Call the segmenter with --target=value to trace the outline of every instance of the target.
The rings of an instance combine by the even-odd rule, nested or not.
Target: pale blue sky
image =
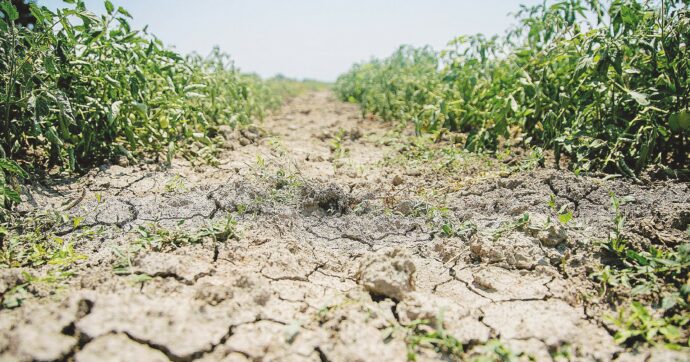
[[[263,76],[271,76],[280,73],[290,77],[332,81],[354,63],[376,57],[385,57],[402,44],[429,45],[441,50],[448,41],[458,35],[481,33],[489,35],[502,33],[515,21],[507,14],[518,10],[520,4],[537,4],[542,0],[302,0],[111,0],[115,5],[127,8],[134,17],[133,23],[137,28],[149,24],[149,30],[167,44],[184,53],[195,51],[205,55],[216,45],[229,54],[243,71],[257,73]],[[88,7],[97,12],[103,12],[102,0],[86,0]],[[59,0],[38,0],[39,3],[53,8],[63,3]]]

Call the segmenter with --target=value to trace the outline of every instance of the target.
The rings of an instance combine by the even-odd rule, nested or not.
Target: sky
[[[195,51],[207,55],[215,45],[229,54],[242,71],[257,73],[265,78],[278,74],[294,78],[333,81],[354,63],[387,56],[399,46],[405,44],[417,46],[430,45],[439,51],[453,38],[460,35],[482,33],[487,35],[502,34],[516,21],[508,14],[519,9],[519,4],[538,4],[542,0],[110,0],[116,5],[126,8],[134,17],[132,24],[139,29],[148,24],[149,30],[166,44],[185,54]],[[86,0],[87,7],[94,12],[104,13],[102,0]],[[38,0],[39,4],[54,8],[63,4],[61,0]]]

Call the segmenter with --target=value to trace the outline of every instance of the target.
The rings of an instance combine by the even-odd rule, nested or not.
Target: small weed
[[[539,166],[544,166],[545,161],[544,156],[543,149],[540,147],[533,147],[530,151],[528,156],[519,163],[518,167],[517,167],[519,171],[529,171],[533,170]]]
[[[493,235],[493,240],[497,240],[503,236],[512,232],[515,230],[520,229],[528,225],[530,219],[529,214],[525,213],[520,217],[496,230]]]
[[[205,227],[190,231],[182,229],[183,222],[180,222],[175,229],[164,228],[156,224],[152,224],[147,226],[140,226],[137,231],[138,237],[134,240],[123,250],[117,248],[112,251],[119,260],[114,267],[114,273],[127,275],[132,274],[132,260],[134,256],[141,252],[149,251],[164,252],[171,251],[186,245],[197,244],[208,241],[214,244],[223,243],[231,239],[238,239],[240,236],[237,226],[237,222],[233,215],[229,215],[224,222],[214,224],[210,224]]]
[[[566,342],[565,344],[558,346],[553,350],[550,350],[550,355],[554,361],[569,361],[573,360],[573,355],[571,351],[572,345]]]
[[[616,328],[615,340],[619,343],[624,343],[630,346],[642,343],[654,345],[661,344],[671,348],[689,347],[690,301],[690,243],[685,243],[672,248],[661,246],[651,246],[646,250],[638,250],[624,237],[625,219],[620,209],[623,200],[612,194],[611,199],[614,216],[614,229],[606,242],[602,243],[602,250],[607,253],[611,261],[591,277],[600,282],[602,297],[611,292],[626,296],[630,299],[629,304],[619,307],[618,314],[606,317]]]
[[[86,256],[75,251],[74,244],[83,242],[96,236],[99,232],[88,229],[81,228],[82,217],[72,217],[56,212],[41,212],[18,219],[11,219],[4,223],[0,224],[0,269],[11,268],[35,268],[41,271],[40,275],[34,276],[28,273],[23,273],[23,282],[4,294],[2,303],[5,308],[9,308],[19,306],[23,300],[31,296],[27,291],[28,286],[39,283],[57,287],[74,274],[73,268],[79,262],[85,260]],[[66,236],[59,236],[67,230],[73,230]]]
[[[343,142],[347,136],[347,132],[344,129],[340,128],[336,133],[331,142],[330,149],[333,154],[335,159],[343,158],[349,156],[349,150],[343,147]]]
[[[191,232],[181,229],[182,223],[180,223],[176,229],[172,230],[155,225],[151,225],[148,227],[141,227],[137,230],[139,237],[135,242],[135,244],[146,250],[161,251],[168,251],[176,249],[184,245],[196,244],[208,240],[215,242],[224,242],[230,239],[234,239],[239,237],[238,231],[236,227],[237,223],[235,217],[230,216],[222,223],[207,226]]]
[[[461,357],[464,351],[463,344],[457,339],[445,331],[442,325],[442,313],[432,328],[428,320],[416,320],[405,326],[406,330],[407,357],[409,361],[416,361],[418,348],[432,348],[438,353],[448,356]]]
[[[460,224],[461,225],[456,225],[451,222],[447,222],[441,225],[441,230],[444,236],[449,237],[459,236],[464,235],[471,234],[476,232],[476,225],[469,221],[467,221]]]
[[[517,355],[508,348],[499,340],[494,339],[489,341],[481,348],[482,352],[478,355],[474,355],[469,358],[469,361],[476,362],[511,362],[520,360]]]
[[[272,137],[268,139],[268,143],[272,151],[276,153],[279,157],[284,157],[287,153],[286,149],[284,147],[279,138],[275,137]]]
[[[0,268],[35,267],[50,265],[67,268],[86,257],[75,252],[73,246],[75,241],[87,239],[93,237],[96,233],[90,230],[82,230],[72,233],[66,238],[56,235],[57,230],[69,224],[73,231],[79,227],[82,219],[78,217],[72,218],[56,212],[41,213],[8,223],[0,225],[1,248],[0,259]]]
[[[0,158],[0,221],[1,221],[7,218],[6,211],[16,204],[20,204],[21,200],[17,187],[17,182],[28,177],[27,173],[14,161],[4,158]]]
[[[566,224],[572,220],[573,216],[572,211],[567,211],[567,204],[562,205],[557,211],[556,196],[551,193],[549,202],[549,206],[557,215],[558,220],[563,224]]]
[[[661,316],[652,314],[642,303],[635,301],[627,307],[620,308],[617,314],[606,319],[618,328],[613,339],[620,344],[631,344],[642,341],[653,345],[661,343],[668,348],[673,349],[679,349],[683,347],[689,347],[688,342],[688,330],[690,319],[690,314],[687,310],[687,305],[682,313],[673,313],[668,316]]]
[[[167,193],[173,193],[173,192],[177,193],[186,192],[187,188],[184,177],[178,174],[179,175],[175,175],[168,180],[164,186],[164,191]]]
[[[17,285],[6,291],[2,297],[2,307],[8,309],[15,308],[21,306],[23,301],[29,299],[32,295],[25,289],[30,283],[23,283],[18,285]],[[25,273],[24,279],[28,279],[31,277]]]
[[[424,216],[428,225],[433,229],[440,231],[442,236],[449,237],[459,236],[476,231],[476,225],[470,222],[465,222],[458,224],[447,207],[441,206],[431,206],[424,204],[417,206],[412,214],[414,216]]]

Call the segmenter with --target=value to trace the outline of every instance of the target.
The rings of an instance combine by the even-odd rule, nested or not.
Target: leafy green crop
[[[31,10],[37,21],[32,29],[15,24],[16,11],[8,0],[1,0],[2,15],[0,22],[0,157],[16,160],[23,159],[37,165],[59,166],[72,170],[106,159],[118,157],[136,158],[143,155],[171,154],[179,150],[187,157],[201,157],[211,152],[220,125],[236,126],[264,116],[269,109],[281,103],[271,86],[255,76],[241,74],[225,54],[216,49],[207,57],[192,55],[185,57],[165,48],[160,41],[143,30],[133,30],[128,22],[131,16],[126,10],[105,0],[107,14],[98,16],[88,11],[82,0],[69,1],[73,6],[54,12],[32,3]]]
[[[412,121],[418,133],[439,131],[444,128],[469,134],[464,146],[474,152],[517,144],[553,149],[557,165],[562,155],[566,155],[575,171],[603,170],[632,176],[651,163],[687,168],[690,126],[690,56],[687,45],[690,41],[690,13],[687,0],[667,0],[660,3],[634,0],[615,0],[608,2],[593,0],[562,0],[531,7],[521,7],[516,16],[520,24],[504,37],[462,36],[453,40],[445,51],[437,54],[427,48],[401,48],[389,58],[356,65],[338,79],[335,88],[342,99],[359,103],[365,113],[370,112],[388,120]]]
[[[21,202],[21,199],[18,192],[13,186],[15,179],[23,179],[28,176],[24,170],[15,162],[11,160],[3,158],[0,158],[0,210],[4,208],[9,209],[13,204],[17,204]],[[0,222],[4,218],[0,215]]]

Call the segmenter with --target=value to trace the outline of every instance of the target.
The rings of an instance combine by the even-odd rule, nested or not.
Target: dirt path
[[[628,361],[681,359],[689,357],[659,349],[628,353],[615,344],[602,317],[608,311],[605,303],[596,303],[598,288],[589,276],[597,265],[594,243],[606,237],[612,225],[609,192],[635,196],[623,209],[632,225],[631,236],[651,238],[661,232],[666,240],[684,237],[681,225],[687,223],[690,195],[687,184],[667,183],[648,186],[576,176],[566,172],[533,168],[527,162],[519,173],[510,157],[498,160],[432,147],[416,147],[416,141],[395,135],[386,124],[362,119],[356,106],[337,102],[328,92],[300,96],[259,126],[238,132],[226,131],[227,149],[222,151],[218,168],[198,168],[177,159],[168,170],[155,165],[104,166],[79,179],[34,186],[24,194],[23,213],[41,215],[36,210],[58,210],[70,216],[50,229],[87,258],[76,263],[73,276],[58,282],[29,282],[20,269],[0,269],[0,293],[8,294],[24,284],[20,307],[0,310],[0,360],[155,361],[223,360],[338,361],[390,361],[455,359],[484,356],[492,361],[508,351],[519,359],[623,360]],[[555,194],[555,202],[573,212],[573,221],[563,224],[548,221],[556,215],[548,200]],[[45,276],[52,266],[24,271],[35,276]],[[434,336],[429,325],[445,332]]]

